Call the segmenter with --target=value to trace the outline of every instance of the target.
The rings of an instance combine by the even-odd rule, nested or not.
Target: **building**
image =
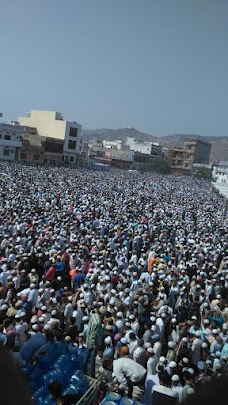
[[[228,187],[228,162],[220,162],[214,165],[213,164],[212,177],[213,181],[218,184]]]
[[[210,158],[211,144],[200,140],[190,140],[184,142],[183,148],[172,148],[168,150],[167,154],[167,158],[169,162],[170,168],[175,171],[186,172],[190,173],[192,171],[194,163],[203,164],[208,164]]]
[[[167,155],[167,159],[169,163],[171,169],[175,171],[191,171],[194,160],[194,158],[193,154],[186,153],[185,149],[179,148],[171,148],[173,149],[169,149]]]
[[[226,201],[226,207],[228,210],[228,162],[218,162],[217,164],[213,165],[212,174],[212,187],[217,190],[218,193],[223,196],[225,201]]]
[[[81,154],[82,144],[82,126],[76,122],[70,122],[64,120],[61,113],[57,112],[49,111],[31,110],[26,117],[19,117],[19,122],[21,126],[29,128],[36,128],[38,135],[46,139],[47,144],[54,141],[48,141],[48,138],[55,139],[56,146],[58,144],[57,139],[59,141],[58,153],[62,153],[61,159],[62,163],[69,163],[73,164],[77,162],[77,155]],[[49,147],[49,150],[45,150],[45,152],[49,153],[49,158],[46,158],[46,160],[54,160],[50,158],[51,151]],[[62,152],[60,145],[62,145],[63,141],[63,145]],[[51,156],[54,157],[55,155]]]
[[[125,143],[128,147],[131,150],[145,154],[151,154],[159,156],[163,155],[162,154],[162,149],[160,144],[142,140],[137,140],[133,137],[127,137]]]
[[[157,143],[136,140],[132,137],[128,137],[126,141],[119,140],[113,141],[104,141],[98,140],[89,142],[84,144],[84,154],[92,161],[98,161],[101,163],[109,164],[113,167],[143,171],[148,171],[150,170],[162,172],[168,172],[169,168],[166,160],[162,156],[162,147]]]
[[[0,159],[3,160],[14,161],[18,161],[19,159],[19,152],[22,146],[22,142],[21,137],[23,130],[20,126],[15,123],[8,124],[2,123],[0,123]]]
[[[198,140],[192,140],[188,141],[184,141],[184,148],[185,149],[187,154],[194,155],[194,159],[193,163],[205,164],[209,164],[210,159],[211,145],[210,143],[204,141]]]
[[[166,160],[165,160],[160,156],[155,155],[146,153],[144,154],[140,152],[134,152],[133,159],[132,169],[140,171],[153,171],[165,173],[169,172],[169,166]]]
[[[112,141],[108,141],[104,140],[103,143],[103,147],[107,149],[113,149],[122,150],[123,148],[123,141],[121,140]]]

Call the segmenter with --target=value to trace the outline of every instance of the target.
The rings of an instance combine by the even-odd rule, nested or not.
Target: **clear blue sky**
[[[1,65],[0,110],[4,115],[4,121],[16,119],[26,111],[33,109],[54,110],[61,111],[66,119],[80,122],[86,129],[107,128],[116,128],[133,126],[142,131],[160,136],[175,133],[228,136],[228,0],[223,0],[0,0],[0,35]]]

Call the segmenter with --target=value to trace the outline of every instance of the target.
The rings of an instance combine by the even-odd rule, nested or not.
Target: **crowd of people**
[[[197,391],[202,386],[228,373],[228,343],[227,339],[228,313],[228,259],[227,238],[228,218],[224,199],[213,190],[209,181],[188,177],[112,170],[108,172],[96,172],[80,169],[57,167],[44,167],[0,162],[1,185],[0,190],[0,344],[6,348],[14,360],[19,373],[23,374],[29,364],[39,361],[49,349],[50,343],[57,345],[62,354],[76,347],[86,349],[84,372],[95,379],[102,375],[101,396],[113,391],[132,398],[136,385],[142,393],[141,402],[154,405],[167,396],[171,404],[181,402]]]

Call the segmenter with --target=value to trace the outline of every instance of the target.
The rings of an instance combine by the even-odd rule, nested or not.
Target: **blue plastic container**
[[[134,400],[131,398],[126,397],[122,397],[120,401],[120,404],[118,405],[134,405],[136,404],[135,400]]]
[[[119,404],[121,397],[122,396],[118,393],[110,391],[109,390],[106,394],[106,398],[104,398],[108,401],[111,401],[115,403],[115,404]]]
[[[51,395],[48,396],[44,399],[42,404],[45,405],[56,405],[56,401],[53,401],[51,397],[49,396]]]
[[[59,370],[53,370],[43,376],[43,383],[47,390],[50,384],[55,381],[63,382],[63,375],[61,371]]]
[[[74,387],[76,386],[71,384],[64,390],[63,395],[63,396],[67,394],[74,395],[78,393],[77,387]]]
[[[42,387],[40,388],[36,391],[33,393],[32,398],[37,405],[42,405],[42,404],[44,400],[48,395],[48,391],[47,391],[46,387]]]

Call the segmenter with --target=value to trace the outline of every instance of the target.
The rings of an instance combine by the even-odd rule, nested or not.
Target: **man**
[[[134,386],[137,386],[141,388],[144,388],[146,376],[147,373],[145,368],[130,358],[124,357],[113,361],[109,359],[105,359],[102,364],[103,368],[113,372],[113,377],[117,380],[118,386],[119,391],[128,391],[128,397],[131,398],[132,396]]]
[[[177,404],[179,400],[178,393],[172,389],[171,388],[171,378],[166,370],[160,372],[158,376],[159,378],[159,383],[158,385],[154,385],[153,388],[152,401],[153,405],[175,405]]]
[[[86,339],[87,355],[85,361],[85,371],[87,371],[87,374],[93,378],[94,378],[95,374],[95,351],[100,343],[98,341],[101,334],[101,320],[99,315],[97,311],[97,309],[91,311],[88,326],[87,334]]]
[[[173,384],[171,386],[172,390],[176,391],[178,395],[179,401],[180,402],[182,401],[182,397],[183,387],[180,382],[180,378],[179,375],[175,374],[171,377],[172,383]]]
[[[182,391],[182,400],[186,400],[188,396],[188,389],[190,388],[194,389],[195,387],[193,381],[193,377],[187,369],[186,371],[184,371],[182,375],[183,377],[184,384],[185,384]]]
[[[156,373],[156,367],[159,360],[157,356],[156,356],[153,348],[151,347],[150,346],[147,350],[148,355],[147,368],[147,375],[155,375]]]
[[[145,348],[143,347],[144,343],[143,339],[138,339],[138,347],[134,350],[133,355],[133,360],[138,363],[142,365],[145,369],[146,368],[147,362],[147,354]]]
[[[192,363],[193,363],[195,367],[197,364],[201,359],[201,352],[202,342],[200,338],[200,331],[197,330],[193,336],[193,340],[191,348],[191,357]]]
[[[82,273],[82,269],[80,268],[78,268],[78,273],[75,275],[73,283],[75,288],[78,289],[82,288],[81,287],[81,285],[84,280],[86,276],[86,274]]]

